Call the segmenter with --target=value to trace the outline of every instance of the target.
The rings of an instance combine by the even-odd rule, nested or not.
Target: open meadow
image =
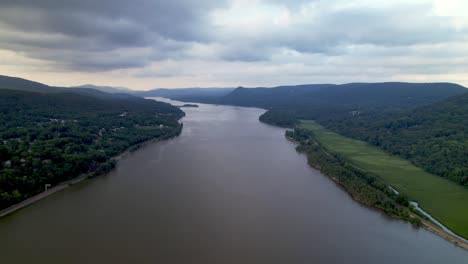
[[[312,131],[317,139],[328,151],[340,154],[362,169],[379,177],[394,188],[400,192],[407,195],[409,199],[419,203],[420,207],[453,231],[463,237],[468,238],[468,188],[462,186],[438,176],[428,173],[406,160],[389,154],[380,149],[365,142],[345,137],[326,129],[313,121],[304,121],[301,122],[301,126]]]

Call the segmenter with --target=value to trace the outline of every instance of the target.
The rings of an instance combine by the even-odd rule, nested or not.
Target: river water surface
[[[184,128],[181,136],[168,141],[151,144],[125,157],[112,172],[105,176],[76,185],[47,198],[16,213],[0,220],[0,263],[141,263],[248,264],[279,263],[283,264],[312,263],[425,263],[468,264],[468,253],[433,234],[404,222],[387,218],[379,212],[361,206],[332,181],[307,165],[305,156],[296,153],[294,144],[285,139],[284,130],[260,123],[257,118],[264,110],[225,106],[200,105],[200,108],[183,108],[187,115],[183,120]]]

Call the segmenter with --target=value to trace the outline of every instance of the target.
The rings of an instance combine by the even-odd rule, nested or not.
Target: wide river
[[[294,144],[285,139],[284,130],[261,123],[257,119],[264,111],[259,109],[224,106],[200,105],[200,108],[183,108],[187,115],[183,120],[184,128],[180,136],[172,140],[151,144],[125,157],[112,172],[105,176],[78,184],[0,220],[0,263],[110,263],[251,264],[343,263],[376,264],[397,263],[426,264],[433,263],[468,264],[468,253],[425,230],[416,228],[406,222],[390,219],[379,212],[362,206],[351,199],[349,195],[332,181],[307,165],[306,156],[296,153]]]

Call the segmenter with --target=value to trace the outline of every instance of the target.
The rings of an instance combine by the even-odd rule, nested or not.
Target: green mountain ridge
[[[366,141],[381,148],[390,153],[407,159],[429,172],[449,179],[461,184],[468,185],[468,130],[468,89],[460,85],[451,83],[417,83],[388,82],[384,83],[352,83],[339,85],[331,84],[320,84],[289,86],[282,86],[271,88],[246,88],[240,87],[225,96],[206,98],[201,98],[195,102],[266,108],[267,112],[260,117],[261,121],[275,125],[287,127],[294,127],[300,119],[312,119],[329,129],[344,135]]]
[[[268,109],[284,106],[306,106],[311,104],[329,106],[365,107],[380,108],[392,108],[396,110],[397,106],[402,109],[411,108],[419,105],[428,104],[454,95],[461,94],[467,91],[464,87],[456,84],[448,83],[412,83],[388,82],[386,83],[352,83],[339,85],[329,84],[318,84],[291,86],[282,86],[271,88],[238,88],[226,96],[217,99],[220,103],[258,106],[262,106]]]
[[[108,93],[97,89],[86,87],[59,87],[49,86],[41,83],[28,80],[22,78],[5,76],[0,76],[0,89],[4,89],[25,91],[43,93],[71,93],[75,94],[86,95],[103,99],[127,98],[136,97],[130,94],[121,92],[122,93]]]

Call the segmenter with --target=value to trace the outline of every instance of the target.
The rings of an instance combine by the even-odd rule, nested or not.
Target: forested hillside
[[[447,83],[398,83],[353,83],[340,85],[324,84],[301,85],[295,86],[283,86],[271,88],[238,88],[227,95],[213,100],[224,104],[228,104],[250,106],[260,106],[270,109],[285,107],[297,109],[313,106],[353,109],[357,109],[361,108],[379,110],[399,110],[411,108],[420,105],[427,104],[465,92],[464,87],[455,84]]]
[[[291,127],[295,125],[298,119],[332,119],[349,115],[379,113],[390,113],[399,112],[436,102],[452,96],[464,93],[466,89],[460,85],[449,83],[406,83],[353,83],[340,85],[326,84],[319,84],[288,86],[282,86],[271,88],[244,88],[240,87],[225,96],[210,98],[206,97],[194,101],[208,103],[258,107],[270,110],[260,117],[262,121],[280,126]]]
[[[467,89],[457,84],[445,83],[352,83],[341,85],[324,84],[316,85],[284,86],[272,88],[238,88],[226,96],[215,98],[205,98],[199,102],[259,107],[270,110],[260,117],[260,121],[286,127],[294,127],[300,119],[313,119],[326,127],[344,135],[363,140],[380,147],[392,154],[400,156],[434,174],[448,178],[461,184],[468,185],[468,98]]]
[[[90,86],[70,87],[55,87],[32,81],[20,78],[0,75],[0,89],[16,90],[23,91],[37,92],[42,93],[72,93],[82,95],[86,95],[100,98],[104,99],[127,98],[135,98],[136,96],[131,95],[128,93],[110,93],[104,92],[98,89],[93,89],[99,87],[90,88]]]
[[[168,104],[135,97],[117,97],[91,93],[87,95],[73,92],[48,92],[41,89],[40,93],[16,90],[0,89],[0,147],[0,209],[16,203],[44,190],[44,184],[56,184],[62,181],[73,178],[83,173],[99,174],[113,167],[112,157],[117,155],[129,148],[150,139],[171,137],[177,134],[182,127],[177,121],[184,115],[181,110]],[[26,90],[36,89],[34,85]]]
[[[348,136],[365,140],[374,145],[379,146],[391,153],[410,160],[415,164],[434,174],[441,175],[459,183],[468,186],[468,93],[430,105],[418,108],[412,111],[387,116],[361,115],[333,120],[321,120],[327,127]]]

